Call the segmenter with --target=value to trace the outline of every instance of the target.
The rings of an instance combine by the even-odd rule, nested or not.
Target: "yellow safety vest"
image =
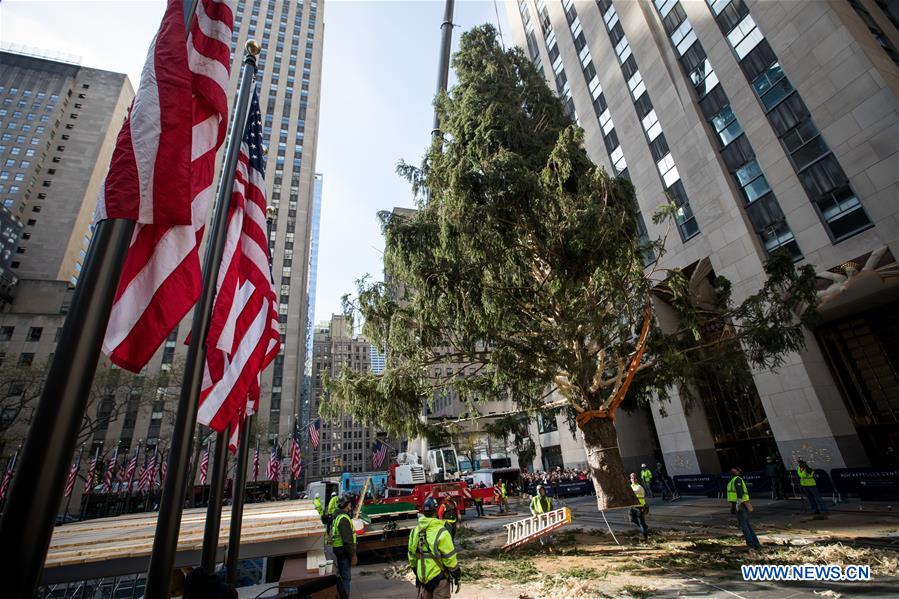
[[[647,483],[648,483],[652,480],[653,476],[652,477],[652,473],[648,468],[642,470],[640,476],[643,481]]]
[[[420,581],[425,584],[439,576],[446,570],[454,570],[458,565],[455,546],[450,535],[439,519],[420,516],[418,525],[410,531],[408,546],[408,559],[411,567]]]
[[[727,494],[727,501],[731,503],[737,503],[739,504],[750,500],[749,495],[744,481],[738,476],[734,476],[729,481],[726,488]],[[736,488],[736,483],[737,479],[741,482],[743,487],[743,496],[738,498]]]
[[[797,467],[797,474],[799,478],[800,485],[805,487],[816,486],[816,482],[814,478],[814,473],[812,469],[807,471]]]
[[[501,483],[500,488],[501,492],[501,496],[502,498],[506,498],[507,494],[506,487],[505,483]]]
[[[551,499],[547,496],[541,497],[539,494],[534,496],[531,500],[530,508],[534,513],[539,514],[553,510]],[[543,507],[543,503],[542,499],[546,499],[548,505],[548,509],[544,510]]]
[[[640,506],[645,506],[645,491],[642,486],[638,483],[632,483],[631,486],[632,490],[636,496],[638,500]]]
[[[336,494],[331,497],[331,498],[328,504],[327,510],[329,515],[333,515],[337,510],[339,500]]]
[[[319,497],[315,497],[313,501],[314,505],[314,507],[320,516],[323,515],[323,506],[320,498]]]
[[[332,538],[332,548],[340,548],[344,546],[343,539],[339,531],[339,525],[342,520],[347,520],[350,524],[351,528],[353,531],[353,542],[356,543],[356,537],[355,528],[349,515],[345,513],[340,513],[334,520],[332,524],[331,536]]]

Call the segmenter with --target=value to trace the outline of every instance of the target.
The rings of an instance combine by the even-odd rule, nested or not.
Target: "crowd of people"
[[[591,480],[591,476],[588,471],[579,469],[564,469],[559,466],[554,469],[549,471],[523,472],[521,476],[523,481],[524,486],[539,484],[544,485],[558,483]]]

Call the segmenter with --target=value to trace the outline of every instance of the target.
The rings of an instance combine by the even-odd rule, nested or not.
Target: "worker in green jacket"
[[[338,509],[339,495],[335,492],[331,497],[328,502],[327,509],[327,525],[329,529],[333,520]]]
[[[760,549],[761,545],[751,524],[749,518],[752,509],[747,488],[741,476],[742,470],[738,467],[731,468],[731,478],[728,483],[726,489],[726,496],[731,508],[731,513],[736,515],[738,524],[742,531],[746,542],[749,547],[753,549]]]
[[[357,565],[358,561],[356,553],[356,537],[355,528],[350,514],[353,504],[350,498],[346,497],[337,500],[337,514],[331,525],[331,545],[337,559],[338,573],[347,596],[349,596],[351,579],[351,567]]]
[[[629,517],[631,522],[638,526],[641,535],[644,540],[648,537],[648,527],[644,516],[648,513],[645,498],[645,489],[640,483],[636,473],[630,473],[630,486],[638,501],[638,505],[634,506],[629,509]]]
[[[530,509],[532,516],[536,517],[544,513],[551,512],[554,508],[551,498],[547,494],[544,486],[541,484],[536,487],[537,494],[532,497],[530,504]],[[545,548],[550,553],[554,553],[554,549],[553,538],[551,534],[547,534],[538,538],[540,545]]]
[[[653,476],[652,472],[645,463],[641,465],[640,478],[642,481],[642,485],[649,497],[653,497],[652,486],[652,482]]]
[[[450,599],[453,583],[456,587],[456,593],[459,590],[461,575],[454,544],[451,536],[440,519],[436,518],[437,504],[433,497],[428,497],[424,502],[417,526],[410,531],[408,546],[408,559],[415,576],[420,599]]]
[[[799,459],[797,462],[797,473],[801,487],[805,495],[814,515],[826,518],[828,513],[828,509],[818,489],[814,476],[814,470],[803,460]]]

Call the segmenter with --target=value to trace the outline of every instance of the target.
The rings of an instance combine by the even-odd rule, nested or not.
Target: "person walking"
[[[454,541],[455,539],[457,529],[458,511],[454,498],[451,496],[447,496],[441,504],[438,510],[438,518],[444,521],[444,525]]]
[[[828,509],[818,489],[814,476],[814,472],[805,461],[799,459],[797,462],[797,473],[801,487],[805,494],[813,513],[816,517],[827,518]]]
[[[748,515],[752,512],[752,507],[747,489],[745,483],[741,477],[742,471],[739,467],[733,467],[730,472],[731,476],[726,488],[726,495],[731,507],[731,513],[736,515],[737,522],[744,536],[744,538],[748,546],[753,549],[760,549],[761,545],[753,528]]]
[[[530,504],[530,511],[533,517],[553,510],[552,500],[546,494],[545,488],[542,484],[537,486],[537,494],[532,497]],[[550,553],[555,553],[554,549],[553,538],[551,534],[541,536],[538,540],[541,546],[545,548]]]
[[[474,496],[473,501],[476,511],[477,517],[481,517],[485,516],[483,504],[483,496]],[[478,487],[479,489],[487,487],[482,481]]]
[[[775,462],[774,457],[770,456],[766,458],[766,464],[765,469],[771,488],[771,500],[783,500],[784,498],[782,479],[782,472],[779,464]]]
[[[653,476],[652,473],[645,463],[641,465],[640,479],[642,480],[642,485],[649,497],[653,498],[652,485]]]
[[[350,498],[345,497],[338,500],[336,516],[333,520],[331,527],[331,545],[336,557],[337,566],[342,585],[347,597],[349,597],[351,580],[351,567],[358,564],[358,558],[356,552],[356,539],[355,528],[349,514],[353,505]]]
[[[418,599],[450,599],[453,583],[458,593],[462,573],[458,563],[457,552],[452,538],[441,520],[435,517],[438,508],[436,500],[429,496],[424,502],[417,526],[410,531],[408,546],[408,561],[415,575]]]
[[[316,493],[313,500],[313,504],[315,509],[322,519],[324,515],[324,508],[321,499],[320,494]],[[324,518],[323,521],[324,523]]]
[[[631,473],[630,478],[631,488],[637,499],[638,505],[630,508],[629,515],[631,522],[638,526],[643,540],[646,540],[648,535],[648,527],[645,520],[645,516],[648,511],[645,500],[645,492],[644,488],[640,483],[637,473]]]

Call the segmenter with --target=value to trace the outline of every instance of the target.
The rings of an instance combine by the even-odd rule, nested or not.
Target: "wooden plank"
[[[149,557],[152,547],[158,513],[152,513],[127,515],[69,524],[55,528],[44,568],[52,568],[100,562],[106,560]],[[309,500],[247,504],[244,510],[241,544],[267,543],[322,536],[325,531],[318,514]],[[178,552],[197,551],[202,547],[203,533],[205,522],[205,509],[193,509],[184,511],[178,542]],[[227,544],[230,525],[230,514],[223,518],[218,545],[223,547]]]
[[[318,572],[319,564],[324,563],[327,559],[324,551],[315,551],[306,553],[306,568],[307,572]]]

